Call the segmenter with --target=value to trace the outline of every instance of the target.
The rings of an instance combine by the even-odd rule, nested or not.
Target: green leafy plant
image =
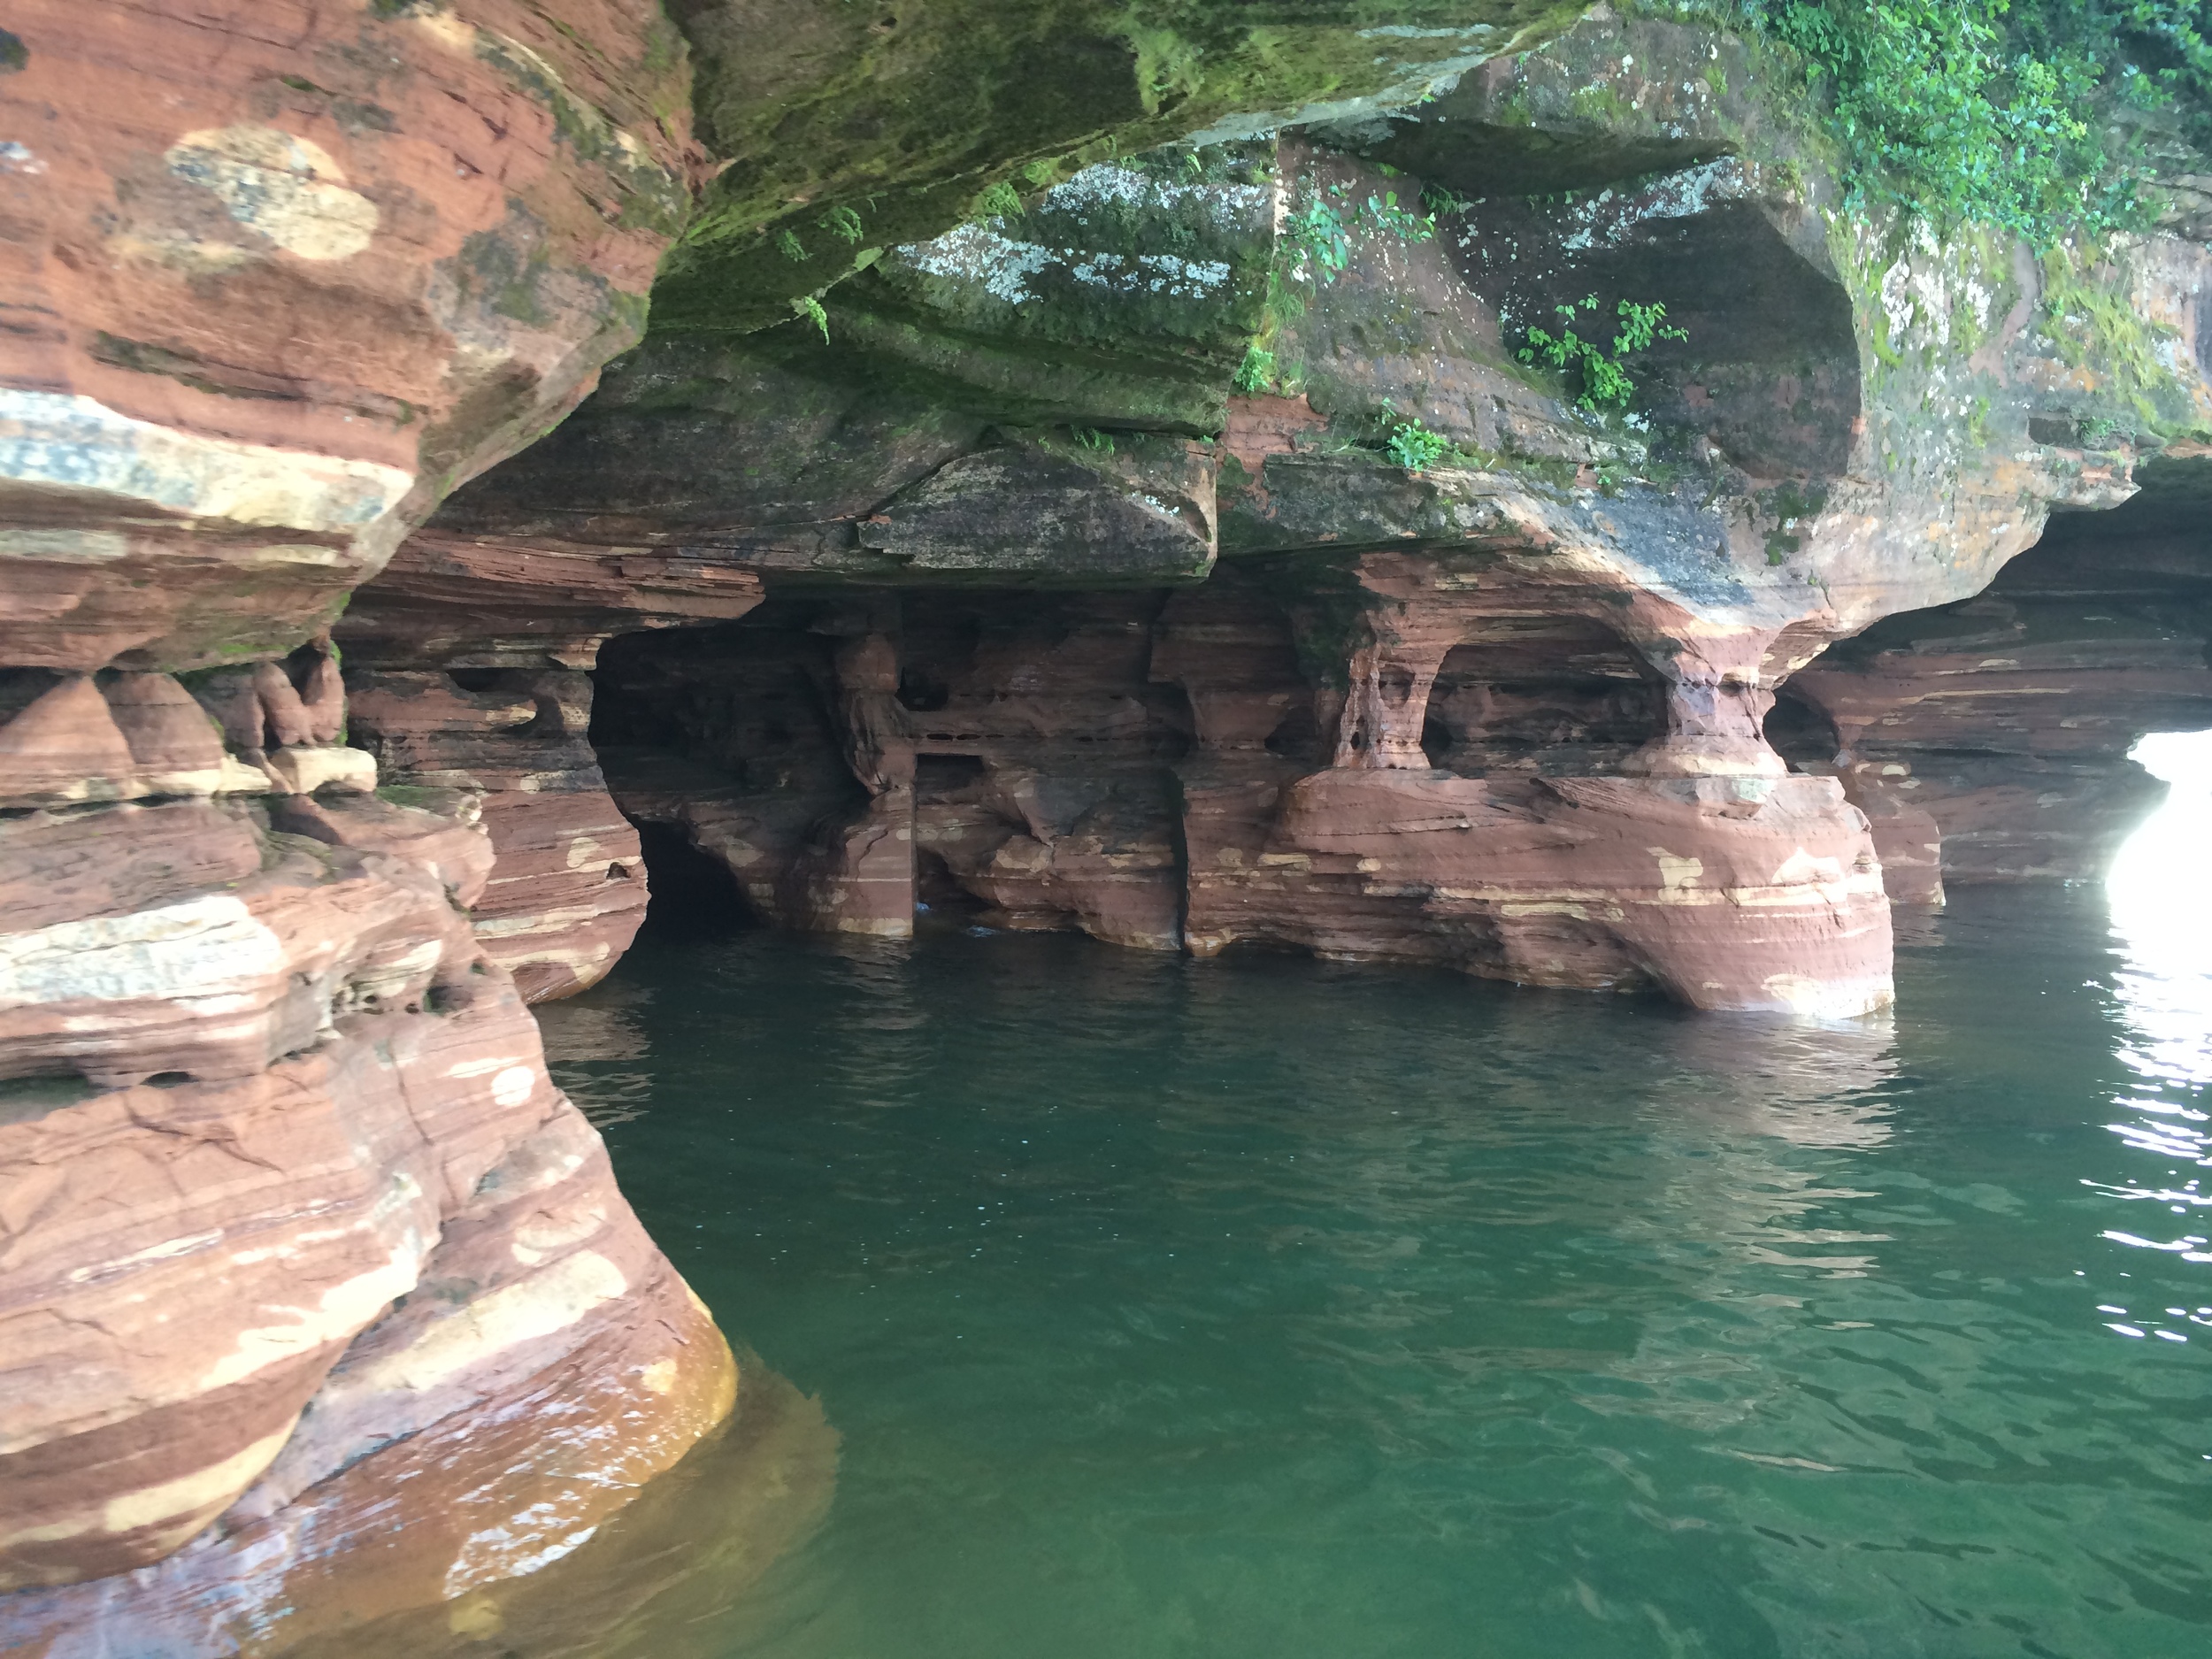
[[[857,245],[864,234],[864,225],[858,214],[849,206],[838,206],[831,209],[819,222],[822,227],[828,230],[849,245]]]
[[[1095,428],[1076,427],[1071,429],[1071,437],[1079,447],[1095,453],[1111,454],[1116,445],[1110,435]]]
[[[1328,203],[1317,197],[1287,220],[1285,230],[1286,239],[1321,282],[1329,283],[1349,264],[1350,234],[1340,215]]]
[[[1450,439],[1429,427],[1417,419],[1396,422],[1391,428],[1385,448],[1393,461],[1411,473],[1419,474],[1434,466],[1451,451]]]
[[[777,247],[785,257],[794,262],[803,262],[810,257],[795,233],[787,229],[778,237]]]
[[[1234,389],[1248,396],[1264,392],[1274,381],[1277,371],[1276,358],[1273,352],[1254,344],[1248,347],[1233,379]]]
[[[1425,184],[1420,194],[1423,204],[1429,210],[1432,217],[1451,214],[1466,214],[1476,205],[1474,201],[1460,196],[1440,184]]]
[[[1598,342],[1578,336],[1572,325],[1578,312],[1596,312],[1599,303],[1593,294],[1579,303],[1557,305],[1553,309],[1562,321],[1557,334],[1535,324],[1525,328],[1525,344],[1516,353],[1522,363],[1541,362],[1563,372],[1575,371],[1580,377],[1579,407],[1593,411],[1626,407],[1632,400],[1635,384],[1620,360],[1624,356],[1648,349],[1659,339],[1687,341],[1686,331],[1664,324],[1665,306],[1658,303],[1641,304],[1623,298],[1616,307],[1620,326],[1609,353]]]
[[[1653,9],[1707,18],[1790,48],[1801,62],[1845,152],[1847,189],[1855,204],[1888,201],[1943,224],[1973,220],[2008,230],[2045,250],[2078,231],[2094,237],[2149,222],[2148,169],[2123,125],[2108,119],[2115,104],[2172,111],[2200,147],[2212,142],[2212,0],[1677,0]]]
[[[1409,242],[1424,242],[1432,240],[1436,231],[1433,217],[1415,214],[1400,204],[1396,191],[1385,191],[1380,200],[1370,194],[1365,202],[1365,215],[1376,229]]]
[[[1386,234],[1412,243],[1430,241],[1435,234],[1434,217],[1415,213],[1402,205],[1395,191],[1386,191],[1379,197],[1371,194],[1347,213],[1337,205],[1347,195],[1341,183],[1331,186],[1326,193],[1314,193],[1301,210],[1290,216],[1284,228],[1284,238],[1310,277],[1325,285],[1331,283],[1349,265],[1355,234]]]
[[[1019,194],[1010,182],[1001,181],[991,186],[979,195],[973,204],[973,216],[976,219],[1019,218],[1025,210]]]
[[[824,342],[828,343],[830,335],[826,314],[818,299],[812,296],[804,296],[794,299],[791,303],[795,316],[802,319],[812,322],[818,331]]]

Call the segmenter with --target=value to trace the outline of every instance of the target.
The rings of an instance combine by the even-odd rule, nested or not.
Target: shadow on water
[[[604,1124],[626,1191],[721,1321],[824,1404],[841,1439],[837,1498],[819,1529],[728,1606],[666,1624],[700,1653],[772,1659],[1436,1655],[1558,1659],[2198,1655],[2212,1634],[2211,1260],[2196,1245],[2207,990],[2115,939],[2097,891],[1968,892],[1901,953],[1897,1016],[1836,1025],[1690,1016],[1645,1000],[1517,992],[1456,978],[1263,956],[1192,964],[1056,938],[945,934],[907,945],[747,936],[651,941],[588,997],[546,1011],[556,1074]]]

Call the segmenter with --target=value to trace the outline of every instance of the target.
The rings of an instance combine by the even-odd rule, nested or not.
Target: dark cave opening
[[[1795,772],[1832,764],[1842,745],[1835,726],[1828,715],[1804,698],[1793,695],[1786,686],[1780,689],[1763,725],[1767,741]]]
[[[638,819],[637,825],[650,892],[642,936],[661,942],[717,938],[761,926],[761,918],[746,900],[732,871],[720,861],[697,849],[681,826]]]

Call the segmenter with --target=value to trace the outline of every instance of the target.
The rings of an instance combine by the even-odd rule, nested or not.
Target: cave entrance
[[[662,941],[717,938],[760,926],[760,918],[747,902],[733,874],[724,863],[698,849],[678,825],[640,819],[636,824],[648,876],[649,895],[644,929],[650,938]]]
[[[989,791],[987,764],[982,755],[938,752],[918,755],[914,788],[915,818],[914,906],[917,929],[969,928],[981,924],[989,907],[986,900],[960,880],[948,855],[973,833],[979,823],[991,817],[987,803]],[[948,699],[940,697],[933,706],[941,709]]]
[[[1826,712],[1785,684],[1779,688],[1763,725],[1768,742],[1794,772],[1832,770],[1843,746],[1837,726]]]
[[[2212,731],[2154,733],[2138,741],[2129,757],[2170,786],[2166,798],[2122,844],[2105,879],[2115,929],[2137,948],[2162,956],[2178,953],[2193,961],[2210,961],[2204,947],[2212,935],[2212,866],[2205,854],[2212,845]]]

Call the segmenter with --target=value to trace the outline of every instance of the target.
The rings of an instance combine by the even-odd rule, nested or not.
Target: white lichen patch
[[[173,174],[212,192],[234,220],[262,234],[288,252],[315,262],[348,258],[368,248],[379,223],[379,210],[369,199],[345,186],[345,175],[327,152],[310,141],[267,126],[238,125],[188,133],[168,150],[164,158]]]
[[[1087,167],[1047,193],[1041,207],[1049,211],[1084,212],[1111,205],[1157,212],[1186,213],[1193,210],[1225,229],[1239,229],[1272,208],[1271,191],[1262,186],[1207,181],[1185,183],[1109,163]]]
[[[0,1010],[65,1002],[207,999],[252,991],[282,971],[286,958],[280,941],[234,895],[209,895],[118,917],[89,918],[0,936]]]
[[[1570,208],[1567,218],[1576,227],[1563,236],[1561,248],[1575,253],[1622,243],[1641,226],[1652,220],[1694,218],[1723,203],[1744,199],[1756,193],[1745,164],[1734,157],[1725,157],[1673,173],[1648,186],[1627,193],[1607,188]]]
[[[0,388],[0,480],[110,495],[182,513],[251,526],[326,533],[353,531],[383,516],[408,493],[414,474],[380,464],[211,438],[126,416],[87,396]]]
[[[1187,258],[1171,254],[1096,249],[1023,239],[1012,234],[1007,219],[960,225],[933,242],[900,246],[893,257],[926,274],[979,287],[997,299],[1016,306],[1040,297],[1035,278],[1048,271],[1059,272],[1084,286],[1117,295],[1203,300],[1226,288],[1233,273],[1225,261]],[[1094,213],[1124,223],[1132,214],[1208,226],[1236,235],[1257,235],[1271,220],[1275,210],[1273,193],[1266,187],[1212,181],[1182,182],[1109,164],[1088,167],[1048,193],[1030,219],[1041,224],[1066,224]]]
[[[1221,288],[1231,279],[1231,266],[1222,261],[1190,261],[1168,254],[1141,254],[1132,257],[1101,251],[1087,253],[1069,268],[1079,282],[1122,294],[1148,293],[1186,298],[1201,298]]]
[[[1978,249],[1947,244],[1924,220],[1915,220],[1901,250],[1886,259],[1876,290],[1889,345],[1893,350],[1970,351],[1990,332],[1998,297],[1982,275]],[[1886,257],[1889,227],[1869,218],[1854,225],[1861,261],[1867,265]]]
[[[1056,251],[1039,245],[1010,238],[987,225],[965,223],[930,242],[903,245],[895,250],[899,259],[926,274],[980,285],[995,297],[1013,305],[1035,297],[1028,280],[1056,261]]]
[[[492,1078],[491,1093],[495,1103],[503,1108],[517,1107],[529,1099],[536,1086],[536,1072],[528,1065],[514,1065],[503,1070]]]

